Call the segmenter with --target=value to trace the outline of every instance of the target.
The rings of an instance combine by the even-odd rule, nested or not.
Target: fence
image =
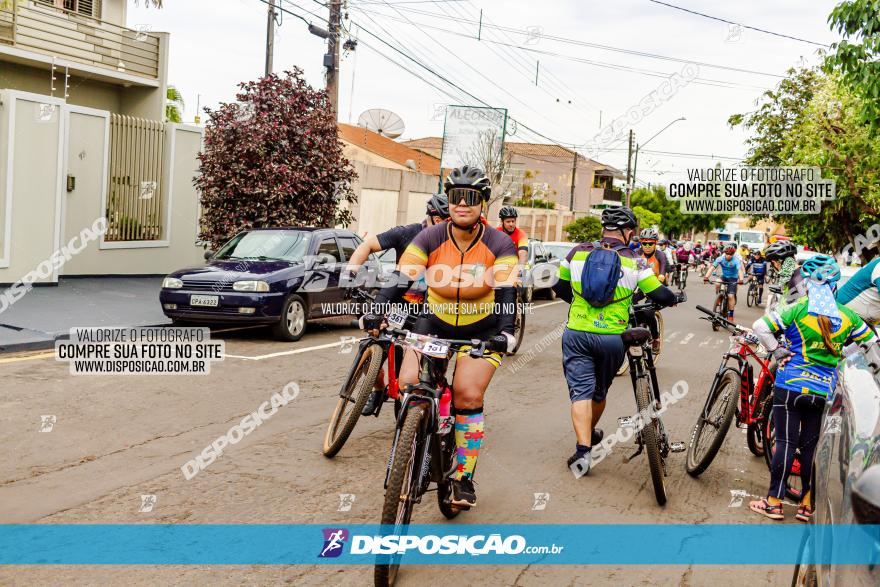
[[[137,241],[162,240],[164,235],[165,202],[162,183],[165,137],[165,125],[161,122],[116,114],[112,114],[110,132],[110,155],[109,192],[106,214],[108,228],[105,241]]]
[[[29,3],[23,0],[0,0],[0,43],[90,65],[128,73],[156,80],[159,74],[159,37],[146,32],[130,29],[70,10],[61,9],[40,3]]]

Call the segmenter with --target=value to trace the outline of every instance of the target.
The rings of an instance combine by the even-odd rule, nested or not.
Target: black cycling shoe
[[[463,477],[459,480],[452,479],[452,494],[449,501],[453,505],[463,508],[469,509],[475,506],[476,500],[474,485],[472,479],[468,477]]]
[[[594,428],[591,435],[591,446],[596,446],[601,442],[604,437],[604,433],[602,429]]]
[[[583,453],[577,451],[568,459],[567,464],[574,474],[578,478],[586,474],[590,469],[592,461],[592,451]]]
[[[362,410],[361,415],[365,416],[376,415],[380,406],[384,401],[384,390],[373,390],[370,395]]]

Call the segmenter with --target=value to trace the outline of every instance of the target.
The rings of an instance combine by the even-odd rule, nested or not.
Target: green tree
[[[182,122],[182,114],[185,106],[183,97],[180,91],[175,86],[169,85],[166,92],[166,101],[165,114],[166,122],[178,123]]]
[[[645,188],[639,188],[633,191],[631,197],[631,206],[640,207],[660,215],[659,226],[661,233],[670,238],[677,238],[688,231],[707,232],[725,225],[724,224],[729,215],[684,214],[680,211],[678,202],[670,200],[666,197],[666,190],[664,186],[653,186],[649,189]]]
[[[831,45],[831,53],[826,57],[825,66],[827,71],[840,73],[843,84],[849,88],[860,100],[858,114],[860,121],[868,126],[871,135],[876,135],[880,122],[880,4],[875,0],[850,0],[839,3],[832,11],[828,18],[829,25],[843,36],[843,41]]]
[[[824,178],[836,180],[836,199],[832,202],[823,202],[820,214],[780,215],[773,218],[778,222],[783,222],[789,235],[798,242],[818,250],[837,250],[851,241],[867,227],[878,221],[878,186],[880,163],[880,144],[862,120],[863,101],[834,75],[826,75],[816,70],[792,69],[776,90],[764,94],[762,103],[753,113],[732,116],[728,121],[733,125],[741,124],[752,132],[749,142],[751,150],[744,163],[751,165],[819,166]]]
[[[836,180],[836,199],[831,202],[823,202],[820,214],[779,216],[784,222],[788,233],[795,239],[819,250],[836,251],[851,242],[869,226],[880,221],[880,139],[863,123],[864,101],[834,76],[826,77],[806,109],[805,115],[787,135],[788,165],[819,166],[822,170],[823,177]],[[868,250],[866,255],[873,256],[874,251]]]
[[[652,211],[641,206],[634,206],[632,209],[637,218],[641,228],[645,228],[659,225],[661,220],[661,214]]]
[[[596,241],[601,237],[602,227],[599,218],[592,216],[585,216],[574,221],[564,226],[563,229],[568,235],[568,239],[572,242],[581,242]]]

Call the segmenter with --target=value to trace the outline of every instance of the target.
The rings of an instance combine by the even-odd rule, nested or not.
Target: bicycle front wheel
[[[524,336],[526,321],[526,316],[525,303],[520,303],[519,302],[515,319],[514,330],[514,336],[516,340],[515,346],[511,353],[514,354],[518,351],[522,343]]]
[[[653,408],[653,396],[649,375],[638,377],[636,387],[636,403],[644,426],[640,432],[642,441],[647,453],[656,501],[661,506],[665,504],[667,500],[665,488],[665,467],[660,447],[662,432],[658,416]]]
[[[416,486],[420,464],[419,456],[426,440],[424,431],[427,412],[425,404],[418,404],[410,409],[406,415],[398,440],[393,450],[394,455],[387,486],[381,520],[382,526],[393,527],[393,534],[404,534],[410,522],[415,501],[421,488]],[[388,564],[376,564],[374,570],[374,582],[377,587],[388,587],[394,584],[399,568],[400,555],[390,557]]]
[[[706,470],[716,456],[728,431],[736,411],[736,406],[739,395],[741,380],[739,374],[729,369],[721,378],[717,386],[710,391],[710,395],[705,409],[706,415],[701,414],[693,430],[691,441],[688,448],[686,463],[687,472],[692,476],[696,477]]]
[[[660,312],[655,312],[655,316],[657,324],[658,336],[659,344],[657,348],[656,352],[653,352],[653,361],[655,366],[657,365],[663,350],[664,328],[664,323],[662,315]]]
[[[341,393],[324,437],[323,452],[325,457],[331,458],[339,452],[349,437],[373,388],[378,374],[383,362],[383,353],[381,347],[377,344],[372,344],[362,352],[355,367],[345,384]]]

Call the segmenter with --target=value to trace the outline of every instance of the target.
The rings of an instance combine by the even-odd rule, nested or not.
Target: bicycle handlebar
[[[743,332],[744,328],[730,321],[718,314],[700,305],[696,305],[696,309],[708,315],[707,321],[708,320],[716,323],[728,330],[731,330],[737,333]]]
[[[436,337],[429,337],[435,340],[445,343],[453,350],[459,351],[461,347],[468,346],[472,347],[468,352],[470,355],[478,358],[483,356],[486,352],[487,341],[479,339],[471,339],[467,340],[459,339],[447,339]],[[412,334],[411,331],[407,330],[389,327],[384,330],[393,335],[404,338]]]

